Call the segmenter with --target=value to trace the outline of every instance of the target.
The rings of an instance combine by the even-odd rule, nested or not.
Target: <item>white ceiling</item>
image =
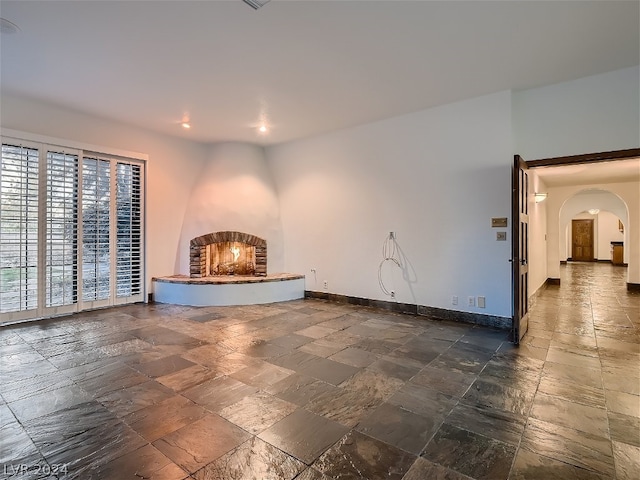
[[[0,1],[0,16],[18,25],[21,32],[1,37],[1,89],[7,93],[31,97],[161,132],[202,142],[239,141],[273,144],[508,89],[518,90],[560,82],[639,64],[640,51],[639,2],[601,1],[297,1],[273,0],[258,11],[238,0],[218,1]],[[265,135],[258,134],[256,127],[265,121],[271,130]],[[179,126],[184,116],[189,118],[193,126],[188,132]]]
[[[631,159],[598,163],[593,163],[573,165],[566,165],[551,167],[539,167],[535,168],[536,174],[541,177],[547,187],[572,186],[580,185],[614,183],[625,182],[640,182],[640,158],[635,158]]]

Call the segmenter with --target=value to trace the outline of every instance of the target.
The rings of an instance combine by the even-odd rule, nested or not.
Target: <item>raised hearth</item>
[[[273,303],[304,298],[305,280],[303,275],[282,273],[273,275],[259,276],[211,276],[194,278],[183,275],[152,278],[155,302],[194,306],[223,306]]]

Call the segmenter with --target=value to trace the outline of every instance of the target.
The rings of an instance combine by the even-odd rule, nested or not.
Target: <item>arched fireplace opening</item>
[[[265,240],[250,234],[232,231],[210,233],[195,238],[190,241],[190,277],[197,278],[211,276],[226,276],[230,275],[247,276],[267,276],[267,246]]]

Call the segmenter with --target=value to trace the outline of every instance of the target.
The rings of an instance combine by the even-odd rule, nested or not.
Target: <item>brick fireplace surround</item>
[[[233,231],[223,231],[203,235],[195,238],[190,241],[190,278],[199,278],[207,276],[207,259],[206,250],[208,245],[224,242],[236,242],[245,244],[255,248],[255,276],[263,277],[267,275],[267,247],[266,240],[250,234]]]

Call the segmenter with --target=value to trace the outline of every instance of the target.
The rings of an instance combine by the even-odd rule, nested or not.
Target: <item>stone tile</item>
[[[463,397],[463,400],[467,403],[474,403],[497,409],[522,415],[527,415],[535,395],[531,392],[521,390],[483,379],[478,378]]]
[[[571,402],[552,396],[541,393],[537,393],[535,397],[531,410],[530,415],[534,418],[580,431],[590,433],[596,436],[607,437],[609,429],[607,413],[606,409],[593,407]]]
[[[192,423],[198,420],[207,414],[206,410],[200,406],[185,398],[180,396],[174,396],[155,405],[138,410],[122,419],[142,436],[150,442]]]
[[[399,358],[409,358],[420,362],[423,366],[428,364],[450,348],[453,344],[452,342],[445,340],[423,338],[410,340],[405,344],[400,346],[395,350],[389,354],[389,356]]]
[[[374,338],[367,338],[360,341],[354,345],[354,347],[377,355],[386,355],[398,348],[398,344],[391,341],[382,339]]]
[[[129,331],[130,334],[152,345],[178,345],[190,348],[194,348],[206,343],[200,340],[162,326],[149,326],[140,329]]]
[[[195,480],[219,480],[223,479],[244,480],[287,480],[295,478],[298,480],[302,477],[295,476],[307,467],[301,462],[256,437],[252,437],[241,445],[197,471],[194,475]]]
[[[189,472],[194,472],[226,454],[250,438],[250,434],[215,414],[210,414],[187,426],[173,432],[152,443],[154,446],[175,463]]]
[[[238,350],[244,354],[253,357],[263,359],[267,359],[283,355],[291,351],[293,349],[285,347],[264,340],[260,340],[247,347],[244,347]]]
[[[231,374],[230,377],[252,386],[259,388],[266,388],[286,378],[296,372],[265,362],[255,366],[250,366]]]
[[[326,358],[344,349],[344,345],[337,343],[329,341],[323,338],[314,341],[306,344],[298,348],[300,351],[312,354],[317,356]]]
[[[595,472],[546,457],[535,453],[525,448],[521,448],[518,452],[509,478],[511,480],[606,480],[606,477]]]
[[[135,366],[136,370],[143,374],[153,378],[163,376],[183,369],[195,365],[194,363],[177,355],[173,355],[168,357],[163,358],[153,361],[139,364]]]
[[[547,395],[563,399],[569,402],[579,403],[588,406],[600,408],[605,408],[605,392],[603,389],[581,384],[577,384],[567,380],[561,381],[553,377],[545,377],[540,382],[538,391]]]
[[[345,390],[358,392],[364,398],[384,400],[388,398],[396,392],[406,383],[396,378],[388,376],[384,374],[368,370],[362,370],[344,382],[340,386]]]
[[[91,478],[91,472],[132,451],[144,446],[147,442],[129,427],[117,419],[101,405],[96,402],[83,403],[44,417],[37,418],[25,424],[25,428],[49,464],[66,465],[70,478]]]
[[[9,403],[11,409],[20,422],[23,423],[35,418],[68,408],[72,406],[93,400],[91,396],[83,390],[75,385],[71,385],[54,390],[38,395],[31,396],[14,402]]]
[[[455,471],[429,461],[421,457],[418,457],[402,480],[470,480],[470,478]]]
[[[600,368],[595,368],[585,367],[577,368],[558,363],[547,361],[544,366],[542,376],[542,378],[549,376],[555,378],[561,382],[566,381],[572,382],[577,384],[586,385],[596,388],[603,388],[602,377],[602,372]]]
[[[203,383],[197,386],[187,390],[182,393],[183,396],[212,412],[217,412],[249,395],[255,393],[259,388],[251,386],[230,377],[221,377]]]
[[[3,383],[1,393],[5,401],[12,402],[24,399],[31,396],[45,394],[51,391],[70,386],[73,384],[72,380],[61,372],[52,372],[35,376],[29,376],[23,379],[19,379],[10,383]]]
[[[330,360],[361,368],[369,365],[379,358],[376,354],[356,348],[348,347],[329,357]]]
[[[445,422],[426,447],[422,455],[426,459],[476,479],[498,480],[507,478],[514,458],[516,447],[472,432],[449,425]]]
[[[428,366],[423,369],[411,379],[412,383],[434,389],[451,396],[462,397],[477,378],[476,374],[455,371],[446,369],[431,367]]]
[[[268,392],[282,399],[300,406],[304,406],[311,400],[324,394],[332,395],[343,390],[335,386],[308,376],[296,373],[264,389]]]
[[[323,474],[312,468],[308,468],[295,478],[295,480],[333,480],[327,476]]]
[[[412,454],[406,452],[355,431],[352,431],[326,452],[314,463],[313,467],[330,478],[337,479],[363,478],[370,480],[394,479],[400,480],[409,469],[416,457]]]
[[[358,390],[352,390],[338,389],[335,391],[328,391],[320,394],[314,397],[305,405],[305,409],[349,427],[353,427],[357,425],[361,419],[375,410],[383,401],[382,399],[374,396],[365,396]]]
[[[361,421],[355,429],[358,431],[408,452],[418,455],[440,426],[440,422],[434,422],[434,419],[415,414],[396,405],[384,403]]]
[[[611,439],[618,442],[621,442],[640,447],[640,418],[625,415],[613,412],[608,412],[609,420],[609,427]]]
[[[435,360],[431,366],[441,368],[450,368],[456,371],[474,373],[479,373],[484,367],[492,356],[494,352],[479,346],[457,342]]]
[[[215,360],[220,357],[234,352],[232,349],[219,343],[214,344],[209,344],[190,349],[181,355],[184,358],[198,364],[205,366],[214,365],[216,364]]]
[[[490,408],[482,405],[469,405],[462,403],[458,403],[453,409],[446,419],[447,424],[471,431],[477,434],[483,435],[496,440],[516,446],[519,444],[522,435],[526,424],[527,417],[516,413],[507,412]]]
[[[294,352],[272,360],[272,363],[318,379],[337,386],[360,370],[358,368],[299,351]]]
[[[173,391],[155,381],[149,381],[144,383],[135,385],[122,390],[118,390],[108,393],[103,396],[98,398],[99,402],[119,417],[122,417],[146,407],[158,404],[174,395]]]
[[[601,366],[599,358],[596,356],[584,355],[551,346],[549,349],[547,356],[547,361],[580,368],[592,368],[597,369]]]
[[[444,394],[428,387],[407,383],[397,392],[388,399],[388,403],[394,404],[414,413],[428,417],[447,416],[459,399]]]
[[[323,452],[340,438],[347,433],[348,428],[338,423],[306,411],[307,410],[298,409],[259,435],[258,437],[292,456],[309,465]]]
[[[303,329],[295,332],[297,335],[301,335],[309,337],[316,339],[325,337],[328,335],[337,331],[336,329],[315,325]]]
[[[252,434],[258,434],[293,412],[298,408],[295,404],[285,401],[263,392],[258,392],[243,398],[243,399],[221,410],[219,415]]]
[[[614,466],[611,443],[608,439],[539,420],[530,418],[524,432],[520,448],[525,448],[539,454],[580,468],[598,473],[612,479],[614,475]]]
[[[193,387],[210,380],[217,378],[217,373],[201,365],[194,365],[172,373],[156,378],[156,381],[170,388],[176,392],[180,392]]]
[[[615,462],[616,479],[621,480],[632,480],[637,479],[640,471],[640,447],[613,441],[613,450]]]
[[[306,336],[292,333],[290,334],[284,335],[271,340],[270,343],[284,347],[288,349],[295,349],[305,344],[313,341],[313,338]]]
[[[150,478],[162,480],[182,480],[188,475],[183,469],[179,467],[158,450],[151,445],[146,445],[140,448],[103,465],[99,465],[96,469],[90,472],[91,478],[116,478],[126,480],[139,480],[142,478]]]
[[[408,362],[402,362],[401,360],[390,357],[384,357],[369,365],[365,370],[381,373],[389,377],[396,378],[403,381],[406,381],[413,378],[421,369],[421,365],[413,365]]]
[[[607,390],[605,393],[607,407],[609,411],[635,417],[640,417],[640,396],[619,391]]]

